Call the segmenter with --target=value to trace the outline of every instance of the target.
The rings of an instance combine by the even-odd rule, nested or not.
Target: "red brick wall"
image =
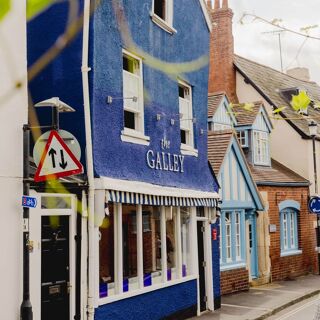
[[[271,269],[272,281],[282,280],[287,278],[291,278],[311,272],[316,272],[317,268],[317,255],[315,250],[316,244],[316,235],[314,227],[314,223],[316,220],[316,215],[308,213],[308,187],[282,187],[260,186],[259,185],[258,190],[268,192],[269,213],[270,223],[277,226],[277,231],[273,233],[270,233],[270,247]],[[299,249],[302,250],[302,254],[292,256],[280,257],[280,217],[278,204],[285,200],[294,200],[300,203],[301,207],[300,212],[298,215],[298,233]]]
[[[249,289],[249,276],[248,272],[249,271],[244,268],[240,268],[242,269],[237,269],[233,270],[223,271],[220,273],[220,277],[221,295],[228,294],[235,292],[247,290]]]
[[[232,31],[232,23],[233,13],[231,9],[227,8],[220,8],[218,9],[210,10],[213,24],[210,43],[210,66],[208,90],[209,93],[213,93],[221,91],[225,91],[232,102],[237,102],[236,91],[236,72],[233,64],[234,56],[234,41]]]

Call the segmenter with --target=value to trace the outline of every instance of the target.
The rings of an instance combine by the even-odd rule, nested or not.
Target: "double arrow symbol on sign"
[[[56,168],[56,162],[55,160],[57,152],[55,152],[57,151],[53,148],[52,147],[48,153],[50,157],[51,156],[52,163],[52,167],[55,168]],[[66,168],[68,164],[64,159],[64,154],[63,150],[60,150],[60,154],[61,162],[59,162],[59,166],[63,169],[65,169]]]

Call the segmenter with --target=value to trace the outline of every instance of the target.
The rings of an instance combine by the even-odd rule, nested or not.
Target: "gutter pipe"
[[[94,282],[95,278],[94,269],[95,271],[94,262],[94,250],[95,246],[94,225],[94,174],[93,160],[92,141],[91,119],[90,108],[89,85],[88,73],[92,69],[88,67],[89,41],[90,10],[90,0],[84,0],[83,29],[83,36],[82,59],[82,65],[81,69],[82,75],[83,95],[84,103],[85,130],[86,144],[86,151],[87,173],[89,187],[88,194],[88,212],[89,210],[88,219],[88,285],[87,308],[87,320],[94,320],[94,289],[95,287]]]

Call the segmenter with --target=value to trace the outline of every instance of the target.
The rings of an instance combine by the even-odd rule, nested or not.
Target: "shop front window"
[[[191,264],[192,260],[191,243],[191,238],[195,233],[190,228],[196,224],[190,224],[192,208],[183,207],[118,204],[109,203],[109,209],[99,229],[100,233],[99,251],[100,255],[100,298],[106,298],[124,293],[131,292],[181,279],[193,275]],[[194,220],[196,215],[194,212]]]

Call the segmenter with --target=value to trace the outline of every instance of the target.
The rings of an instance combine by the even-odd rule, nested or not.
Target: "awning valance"
[[[216,199],[212,198],[204,198],[184,197],[166,196],[156,195],[152,195],[130,192],[111,190],[106,190],[106,202],[110,202],[130,204],[153,205],[158,206],[175,206],[198,207],[202,206],[207,207],[216,207]]]

